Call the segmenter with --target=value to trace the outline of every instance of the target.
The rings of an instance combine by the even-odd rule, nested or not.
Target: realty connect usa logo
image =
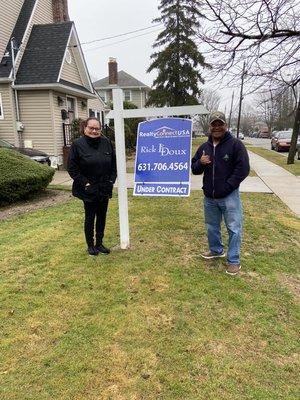
[[[167,137],[176,137],[180,136],[181,137],[185,136],[189,136],[189,131],[187,130],[178,130],[165,126],[159,128],[154,131],[154,137],[158,138]]]

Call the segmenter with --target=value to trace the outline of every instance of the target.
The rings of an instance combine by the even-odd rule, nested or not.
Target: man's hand
[[[202,155],[200,159],[201,164],[206,165],[211,163],[210,156],[205,154],[205,153],[204,149]]]

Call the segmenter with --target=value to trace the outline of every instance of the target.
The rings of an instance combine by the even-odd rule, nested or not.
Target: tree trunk
[[[294,160],[296,152],[297,144],[297,140],[299,135],[300,129],[300,99],[299,97],[298,102],[293,129],[290,148],[287,160],[287,164],[294,164]]]

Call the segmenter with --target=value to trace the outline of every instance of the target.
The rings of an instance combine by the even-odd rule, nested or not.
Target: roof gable
[[[16,80],[16,84],[20,85],[25,84],[30,84],[53,83],[58,81],[61,66],[64,59],[66,49],[69,39],[73,22],[64,22],[63,23],[40,25],[34,25],[18,71]]]
[[[127,73],[122,70],[118,72],[118,85],[122,88],[130,87],[131,88],[136,87],[140,88],[141,87],[149,88],[148,86],[143,83]],[[109,83],[109,78],[108,76],[95,82],[93,84],[96,89],[106,88],[110,86]]]
[[[11,71],[12,67],[11,46],[11,39],[14,38],[16,48],[20,46],[29,22],[35,5],[37,0],[25,0],[23,4],[16,23],[5,51],[5,54],[2,60],[0,64],[0,78],[5,78],[10,76]]]

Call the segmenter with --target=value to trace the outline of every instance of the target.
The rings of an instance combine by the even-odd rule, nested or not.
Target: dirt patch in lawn
[[[279,282],[289,290],[294,296],[297,302],[300,303],[300,278],[299,278],[295,276],[291,276],[284,274],[280,274],[278,275],[279,279]]]
[[[19,202],[9,205],[0,208],[0,220],[4,220],[18,215],[27,213],[42,208],[56,205],[60,203],[66,202],[72,198],[72,194],[68,191],[58,190],[52,190],[48,189],[25,201]]]

